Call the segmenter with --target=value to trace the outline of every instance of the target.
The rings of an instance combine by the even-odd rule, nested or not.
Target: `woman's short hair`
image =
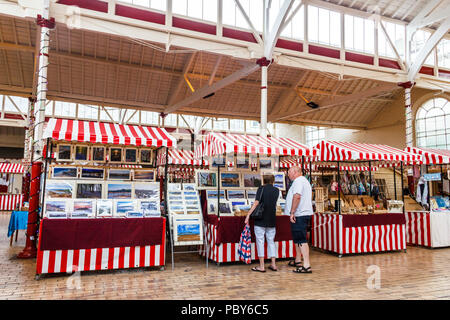
[[[273,174],[266,174],[264,175],[263,176],[263,182],[264,186],[266,184],[273,184],[275,180],[275,178]]]

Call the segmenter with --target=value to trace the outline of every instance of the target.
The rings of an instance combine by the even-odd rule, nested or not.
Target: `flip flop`
[[[311,267],[305,268],[302,266],[300,267],[296,268],[298,269],[293,270],[294,273],[312,273]]]
[[[271,266],[267,267],[271,270],[276,272],[277,271],[279,270],[275,268],[274,268]]]
[[[251,268],[252,271],[260,272],[264,272],[262,273],[266,272],[266,270],[262,270],[258,269],[255,267]]]
[[[301,260],[300,262],[295,262],[295,260],[291,260],[290,262],[289,260],[288,266],[295,267],[300,267],[302,264]]]

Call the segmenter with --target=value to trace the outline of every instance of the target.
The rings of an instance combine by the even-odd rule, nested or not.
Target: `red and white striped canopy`
[[[176,139],[172,136],[163,128],[159,128],[146,126],[132,125],[123,125],[112,123],[63,119],[51,118],[48,123],[43,136],[45,138],[51,138],[58,140],[97,143],[121,145],[150,146],[158,147],[162,146],[171,147],[176,147]]]
[[[194,152],[187,150],[169,149],[168,160],[168,165],[193,165],[198,166],[202,165],[202,160],[194,160]],[[157,166],[165,165],[166,159],[166,152],[160,152],[157,157]],[[208,161],[203,160],[203,165],[208,165]]]
[[[0,173],[6,173],[21,174],[25,173],[25,170],[22,164],[14,163],[0,163]]]
[[[282,159],[280,162],[280,168],[290,168],[294,166],[297,166],[301,168],[302,164],[298,160],[292,159]],[[369,171],[369,166],[350,166],[342,165],[344,166],[340,166],[340,170],[343,171]],[[312,164],[311,167],[312,171],[318,171],[330,169],[335,169],[338,167],[335,165],[316,165]],[[371,171],[377,171],[379,167],[375,166],[370,166]],[[304,166],[305,166],[305,170],[309,170],[309,163],[305,163]]]
[[[213,156],[225,153],[233,153],[258,154],[277,155],[308,156],[313,155],[311,149],[306,146],[291,139],[287,138],[264,137],[238,134],[230,134],[214,132],[208,134],[203,140],[201,144],[195,151],[195,158],[198,159],[203,156]]]
[[[413,153],[422,155],[422,160],[424,164],[449,164],[450,162],[450,150],[437,149],[433,149],[413,147],[407,147],[406,146],[405,151]]]
[[[406,162],[415,161],[420,161],[423,157],[420,155],[411,153],[392,147],[385,145],[347,142],[329,141],[322,141],[314,147],[317,151],[320,161],[340,161],[363,160],[397,161],[402,161]]]

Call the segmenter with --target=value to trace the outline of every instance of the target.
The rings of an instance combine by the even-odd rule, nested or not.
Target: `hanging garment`
[[[248,264],[252,263],[251,262],[251,240],[250,225],[246,224],[241,234],[240,239],[238,246],[238,251],[239,259],[245,263]]]
[[[428,205],[428,188],[427,183],[423,177],[421,177],[417,185],[416,194],[416,201],[423,205]]]

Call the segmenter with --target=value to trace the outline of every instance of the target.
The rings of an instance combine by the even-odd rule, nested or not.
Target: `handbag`
[[[245,263],[248,264],[252,263],[251,262],[251,235],[250,228],[249,224],[246,224],[242,233],[241,232],[240,241],[238,245],[238,251],[239,259]]]
[[[264,188],[263,186],[258,206],[257,206],[251,214],[250,217],[255,220],[259,220],[263,218],[264,204],[261,200],[263,195]]]

